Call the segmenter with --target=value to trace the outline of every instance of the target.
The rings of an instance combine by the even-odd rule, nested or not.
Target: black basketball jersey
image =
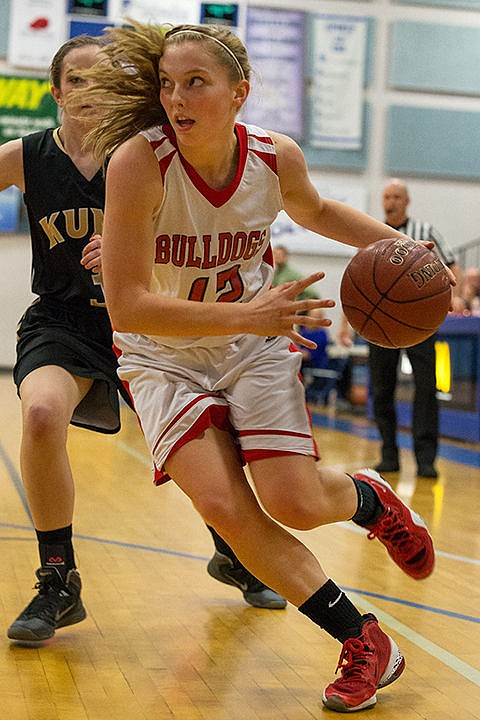
[[[64,151],[58,138],[58,130],[49,129],[25,136],[22,140],[25,189],[24,200],[28,214],[32,246],[32,290],[35,294],[63,303],[86,302],[93,305],[104,302],[103,292],[98,277],[80,264],[82,250],[93,234],[103,232],[104,180],[101,168],[91,181],[87,180]]]

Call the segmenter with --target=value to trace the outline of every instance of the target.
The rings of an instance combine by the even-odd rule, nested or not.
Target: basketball
[[[445,318],[451,304],[451,287],[447,270],[436,254],[420,243],[407,239],[391,238],[375,242],[357,252],[347,266],[343,274],[340,290],[340,299],[346,318],[354,330],[369,342],[388,348],[400,348],[415,345],[433,335]]]

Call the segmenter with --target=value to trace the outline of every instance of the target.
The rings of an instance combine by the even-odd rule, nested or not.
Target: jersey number
[[[102,286],[102,273],[92,273],[92,281],[94,285],[98,285]],[[102,307],[106,308],[106,304],[105,301],[98,301],[92,297],[90,300],[90,305],[96,307]],[[102,288],[102,295],[103,293],[103,286]]]
[[[239,271],[239,265],[227,269],[220,272],[216,275],[216,294],[220,293],[215,302],[234,302],[240,300],[243,294],[243,283]],[[202,277],[196,279],[193,283],[189,295],[187,299],[202,302],[206,293],[208,284],[212,278],[209,277]]]

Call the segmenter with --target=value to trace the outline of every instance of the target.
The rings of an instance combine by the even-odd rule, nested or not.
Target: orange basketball
[[[358,251],[346,267],[341,281],[340,296],[343,310],[350,324],[357,333],[370,342],[388,348],[410,347],[426,339],[435,333],[445,318],[451,304],[451,286],[446,268],[437,255],[420,243],[407,239],[390,238],[376,242]]]

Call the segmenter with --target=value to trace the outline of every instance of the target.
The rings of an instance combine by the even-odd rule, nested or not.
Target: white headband
[[[213,41],[220,45],[226,52],[230,55],[234,62],[240,75],[241,79],[246,79],[244,71],[239,61],[236,56],[232,51],[227,45],[217,38],[213,36],[203,32],[199,30],[191,29],[185,29],[175,32],[171,33],[171,36],[182,34],[186,34],[191,33],[204,37]]]

